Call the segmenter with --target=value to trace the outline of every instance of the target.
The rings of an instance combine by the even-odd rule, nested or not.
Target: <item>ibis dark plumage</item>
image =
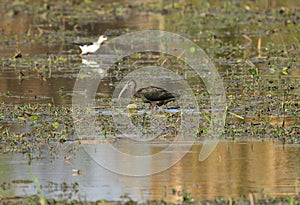
[[[137,90],[136,89],[137,86],[135,80],[131,80],[126,83],[124,87],[119,94],[118,98],[119,100],[126,89],[129,89],[131,93],[134,97],[142,99],[144,102],[149,103],[153,106],[158,105],[156,106],[161,106],[166,104],[171,101],[176,101],[174,100],[179,99],[180,95],[173,93],[170,92],[162,88],[154,86],[150,86],[142,88],[141,88]]]
[[[101,35],[96,42],[92,42],[78,43],[71,43],[77,45],[78,45],[82,52],[81,52],[80,56],[82,55],[94,53],[98,50],[103,42],[107,40],[107,37],[103,35]]]

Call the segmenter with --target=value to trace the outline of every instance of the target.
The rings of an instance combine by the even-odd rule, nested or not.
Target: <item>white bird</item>
[[[102,43],[106,40],[107,40],[107,37],[103,35],[101,35],[98,39],[98,41],[94,42],[77,43],[71,43],[77,45],[78,45],[82,52],[81,51],[80,56],[87,54],[95,53],[100,47]]]

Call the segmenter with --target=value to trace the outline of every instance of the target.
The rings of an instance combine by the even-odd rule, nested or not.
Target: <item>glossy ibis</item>
[[[170,92],[162,88],[154,86],[150,86],[142,88],[136,90],[136,82],[133,80],[129,80],[119,94],[118,98],[119,100],[126,89],[129,89],[131,93],[134,97],[142,99],[145,103],[149,103],[153,106],[161,106],[166,104],[171,101],[176,101],[174,100],[179,99],[180,95],[173,93]]]

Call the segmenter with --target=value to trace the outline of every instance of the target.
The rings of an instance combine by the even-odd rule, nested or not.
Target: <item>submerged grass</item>
[[[44,154],[55,157],[55,150],[66,142],[74,142],[82,136],[75,136],[74,120],[77,124],[88,120],[83,118],[77,119],[73,119],[71,108],[66,106],[59,106],[51,104],[46,105],[42,104],[25,104],[23,105],[4,105],[0,106],[1,120],[0,132],[1,134],[0,149],[1,153],[14,152],[26,153],[29,159],[39,159]],[[232,106],[229,108],[225,126],[225,132],[221,138],[236,139],[243,139],[248,138],[270,140],[279,140],[285,143],[299,143],[299,125],[297,120],[287,115],[282,117],[278,116],[258,115],[254,113],[250,113],[253,108],[251,107],[245,107],[245,112],[238,113],[248,113],[241,116],[235,112],[231,112]],[[135,126],[140,127],[141,131],[147,133],[150,125],[156,117],[159,121],[164,123],[159,125],[161,130],[165,130],[165,133],[161,133],[161,137],[165,137],[169,138],[176,135],[180,126],[180,111],[174,114],[163,111],[151,117],[147,113],[142,114],[131,113],[131,117]],[[99,128],[99,136],[103,136],[107,139],[117,137],[120,133],[120,129],[115,124],[112,114],[108,114],[106,107],[99,107],[94,110],[95,122],[95,126]],[[206,132],[205,130],[209,122],[204,118],[198,135],[194,135],[201,140]],[[87,108],[85,112],[91,112]],[[253,107],[258,106],[254,103]]]

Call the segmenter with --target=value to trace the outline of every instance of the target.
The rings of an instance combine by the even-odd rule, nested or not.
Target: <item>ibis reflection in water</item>
[[[118,99],[119,101],[126,89],[130,89],[129,90],[134,97],[142,99],[145,103],[150,103],[153,107],[156,106],[161,106],[166,104],[169,102],[174,101],[180,98],[180,95],[173,93],[170,92],[162,88],[154,86],[150,86],[142,88],[136,90],[137,85],[135,81],[133,80],[129,80],[119,94]]]

